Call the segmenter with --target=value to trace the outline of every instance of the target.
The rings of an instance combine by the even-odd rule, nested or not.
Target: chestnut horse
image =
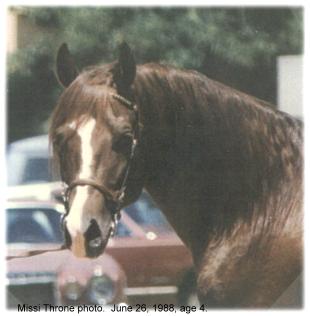
[[[65,88],[52,115],[50,131],[50,140],[59,165],[62,179],[68,185],[65,195],[67,213],[63,221],[66,244],[77,256],[96,257],[103,252],[106,244],[115,227],[121,208],[135,201],[144,187],[162,210],[179,236],[192,252],[197,274],[197,288],[200,301],[211,307],[270,307],[301,273],[303,261],[303,246],[302,177],[303,169],[302,146],[302,125],[300,121],[276,109],[268,103],[230,88],[195,71],[178,69],[153,63],[141,65],[136,65],[132,52],[127,43],[122,43],[117,61],[106,65],[90,67],[79,73],[65,43],[60,47],[57,57],[57,73],[59,81]]]

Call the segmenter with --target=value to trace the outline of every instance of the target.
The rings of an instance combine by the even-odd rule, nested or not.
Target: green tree
[[[301,54],[303,45],[303,8],[210,8],[206,7],[186,8],[148,8],[66,7],[24,7],[11,9],[21,10],[25,16],[35,24],[52,29],[57,35],[56,39],[40,38],[27,47],[19,51],[8,59],[8,105],[9,141],[39,133],[46,132],[46,122],[54,106],[60,91],[53,73],[55,55],[60,42],[67,42],[80,68],[87,65],[112,61],[115,57],[117,45],[122,40],[126,40],[134,50],[137,62],[142,63],[152,61],[175,65],[180,67],[196,69],[215,79],[241,90],[272,102],[276,102],[276,65],[275,60],[278,55],[291,54]]]

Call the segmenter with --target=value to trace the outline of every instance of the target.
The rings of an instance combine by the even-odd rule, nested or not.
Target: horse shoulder
[[[233,238],[228,238],[218,242],[210,243],[205,253],[204,258],[198,270],[198,280],[197,278],[198,291],[201,301],[211,307],[262,307],[271,306],[300,274],[302,269],[302,240],[300,234],[292,235],[285,235],[280,238],[276,238],[276,236],[270,236],[271,243],[266,248],[266,241],[262,242],[261,236],[251,237],[243,232],[238,234]]]

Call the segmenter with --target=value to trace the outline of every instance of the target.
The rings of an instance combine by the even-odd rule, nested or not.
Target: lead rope
[[[64,245],[62,245],[59,247],[54,249],[50,249],[34,250],[27,251],[27,254],[23,255],[16,256],[12,255],[13,256],[9,255],[6,256],[6,260],[10,260],[14,259],[23,258],[31,257],[36,255],[43,254],[49,252],[54,252],[64,250],[68,248]]]

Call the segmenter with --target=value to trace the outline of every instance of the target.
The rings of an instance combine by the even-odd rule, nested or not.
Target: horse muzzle
[[[69,232],[65,219],[64,218],[63,227],[64,231],[65,243],[66,247],[71,250],[76,257],[85,257],[94,258],[100,256],[103,252],[105,248],[109,238],[111,234],[111,227],[107,233],[107,234],[103,235],[97,222],[95,219],[92,219],[89,226],[85,232],[77,232],[73,234]]]

